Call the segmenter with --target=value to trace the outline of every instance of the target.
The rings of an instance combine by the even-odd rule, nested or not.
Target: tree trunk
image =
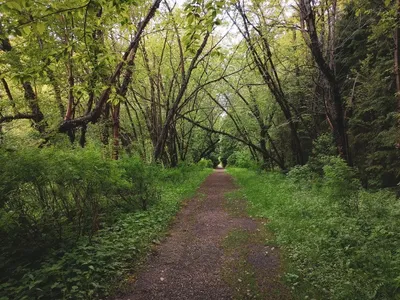
[[[69,83],[68,92],[68,102],[67,109],[64,120],[68,121],[72,119],[74,107],[75,98],[74,97],[74,92],[75,80],[73,74],[73,63],[72,58],[73,54],[73,50],[71,50],[69,54],[68,62],[67,66],[68,78],[68,85]],[[75,137],[75,128],[70,128],[67,132],[68,135],[71,142],[72,143],[74,143]]]
[[[181,86],[172,106],[168,111],[167,116],[164,123],[159,136],[154,152],[154,157],[156,161],[160,160],[164,152],[165,144],[167,140],[171,124],[176,115],[178,111],[179,106],[188,86],[189,81],[192,73],[196,66],[196,62],[197,62],[207,43],[209,37],[211,33],[207,32],[201,44],[196,53],[196,54],[192,60],[190,65],[186,73],[183,77]]]
[[[176,127],[175,121],[171,126],[169,134],[168,147],[169,157],[170,167],[176,167],[178,164],[178,154],[176,144],[176,130],[175,125]]]
[[[349,150],[346,126],[346,121],[344,115],[345,110],[343,100],[341,96],[340,89],[335,73],[334,68],[332,69],[324,57],[323,54],[317,32],[315,16],[315,12],[311,3],[311,0],[301,0],[299,4],[302,31],[306,42],[310,49],[314,59],[319,69],[326,79],[328,84],[333,110],[334,110],[332,123],[333,129],[333,133],[338,151],[342,158],[346,160],[351,166],[352,160]]]
[[[244,29],[242,29],[236,24],[245,40],[247,44],[256,66],[266,85],[278,104],[285,118],[288,123],[292,138],[291,145],[293,155],[297,164],[304,164],[304,157],[302,147],[298,133],[296,121],[293,117],[288,101],[281,85],[280,79],[273,60],[272,53],[268,39],[261,31],[258,27],[252,25],[249,21],[244,8],[239,2],[236,7],[242,18]],[[258,51],[251,32],[253,29],[258,35],[262,49],[262,54]]]
[[[32,118],[33,122],[33,126],[40,132],[38,133],[44,134],[45,132],[45,124],[42,123],[43,119],[44,121],[44,116],[40,109],[37,97],[34,91],[30,82],[24,82],[23,84],[24,92],[24,96],[27,101],[29,106],[32,113],[32,114],[36,117]]]
[[[111,127],[110,120],[110,113],[111,107],[110,103],[106,103],[105,110],[104,108],[104,113],[102,118],[104,123],[102,125],[101,136],[101,140],[103,144],[103,145],[107,146],[109,143],[110,125]]]
[[[38,130],[41,135],[44,135],[46,126],[45,122],[41,122],[44,120],[44,116],[40,109],[38,101],[37,96],[34,91],[30,82],[26,81],[27,82],[23,82],[24,97],[27,101],[30,108],[32,114],[29,118],[32,122],[33,127]],[[0,41],[0,50],[7,52],[11,51],[12,47],[9,38],[5,38]],[[5,80],[2,80],[3,84],[6,83],[5,87],[6,89],[6,93],[11,101],[12,97],[7,84]],[[0,33],[2,33],[1,23],[0,25]],[[18,114],[17,119],[22,116]]]
[[[58,106],[61,118],[64,118],[66,114],[64,106],[62,102],[61,92],[60,87],[55,76],[53,71],[49,68],[47,68],[46,71],[48,75],[48,77],[53,88],[55,94],[55,98]]]
[[[118,160],[119,156],[119,149],[120,129],[120,103],[119,103],[114,106],[113,117],[113,144],[112,159],[117,160]]]
[[[15,102],[8,85],[7,81],[3,78],[1,80],[7,96],[12,107],[14,113],[18,113]]]
[[[400,115],[400,0],[398,0],[397,3],[396,25],[395,30],[395,45],[394,58],[394,62],[396,81],[396,89],[397,107],[397,111],[399,115]],[[400,150],[400,116],[398,118],[398,123],[399,131],[396,143],[396,147]]]

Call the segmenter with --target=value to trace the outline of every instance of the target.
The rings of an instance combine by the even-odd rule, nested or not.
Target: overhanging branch
[[[34,119],[38,116],[36,114],[20,113],[19,113],[15,115],[11,115],[0,117],[0,124],[6,122],[10,122],[14,120],[23,119]]]

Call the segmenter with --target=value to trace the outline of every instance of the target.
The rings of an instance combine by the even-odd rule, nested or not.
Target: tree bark
[[[36,117],[32,118],[33,123],[33,127],[37,129],[39,133],[44,134],[45,132],[45,125],[42,121],[44,120],[44,116],[40,109],[37,97],[34,91],[30,82],[24,82],[23,84],[24,92],[24,96],[27,101],[29,106],[32,113],[32,114]]]
[[[23,82],[24,96],[32,113],[32,118],[26,118],[32,120],[33,124],[32,124],[34,128],[38,130],[41,135],[44,135],[46,126],[45,122],[41,122],[44,120],[44,116],[40,108],[37,96],[34,91],[30,82],[26,81]],[[13,50],[10,42],[8,38],[3,38],[5,39],[0,40],[0,50],[8,52]],[[11,93],[9,90],[7,83],[5,87],[8,92],[6,92],[10,100],[12,99]],[[0,25],[0,33],[2,32],[1,23]],[[16,119],[22,119],[17,117]],[[3,83],[4,86],[5,79]]]
[[[334,71],[327,62],[323,55],[317,31],[314,10],[310,0],[300,0],[299,5],[302,31],[306,42],[318,67],[326,79],[329,86],[330,97],[334,111],[332,123],[333,129],[333,135],[335,139],[339,154],[351,165],[352,162],[348,144],[348,140],[346,126],[346,121],[344,117],[344,104],[341,96],[339,83],[338,82]]]
[[[15,114],[18,114],[18,110],[17,110],[15,102],[9,87],[7,82],[3,77],[1,80],[7,96]]]
[[[114,106],[113,117],[113,144],[112,159],[117,160],[119,159],[119,150],[120,142],[119,144],[120,134],[120,103],[119,103]]]
[[[53,88],[55,94],[55,98],[58,106],[61,118],[64,118],[66,113],[65,110],[64,106],[62,102],[61,91],[60,86],[56,79],[53,71],[49,68],[47,68],[46,71],[48,75],[48,77]]]
[[[394,62],[395,71],[396,83],[396,87],[397,109],[397,113],[399,114],[398,121],[398,130],[399,132],[397,137],[396,146],[399,150],[400,148],[400,0],[398,0],[397,3],[396,23],[395,32],[395,41]]]

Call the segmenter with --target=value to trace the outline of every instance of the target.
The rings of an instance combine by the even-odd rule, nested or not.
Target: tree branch
[[[68,130],[88,124],[89,122],[96,123],[100,117],[102,109],[104,105],[108,100],[110,96],[112,87],[121,73],[124,66],[126,65],[131,66],[135,57],[136,51],[138,47],[140,40],[144,30],[154,15],[158,8],[162,0],[155,0],[148,13],[143,21],[139,22],[138,28],[134,38],[126,51],[123,56],[123,60],[118,64],[108,81],[107,87],[103,91],[95,107],[92,111],[81,117],[69,120],[65,120],[60,124],[59,129],[60,132],[67,132]],[[130,76],[131,72],[127,69],[126,75],[124,79],[124,83],[122,86],[122,90],[126,90],[126,86]]]
[[[19,113],[17,114],[12,116],[12,115],[0,117],[0,124],[6,122],[10,122],[14,120],[23,119],[31,119],[31,120],[36,118],[38,116],[35,114],[23,113]]]

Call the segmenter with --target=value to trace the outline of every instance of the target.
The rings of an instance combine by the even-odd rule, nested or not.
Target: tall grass
[[[312,173],[307,166],[298,168],[290,172],[288,176],[277,173],[260,173],[243,169],[230,169],[229,171],[237,180],[250,204],[250,211],[252,215],[270,219],[269,225],[276,234],[276,241],[283,249],[289,265],[286,277],[299,299],[361,299],[400,299],[400,203],[393,193],[384,190],[372,192],[361,189],[351,170],[338,158],[329,158],[323,169],[323,176]]]

